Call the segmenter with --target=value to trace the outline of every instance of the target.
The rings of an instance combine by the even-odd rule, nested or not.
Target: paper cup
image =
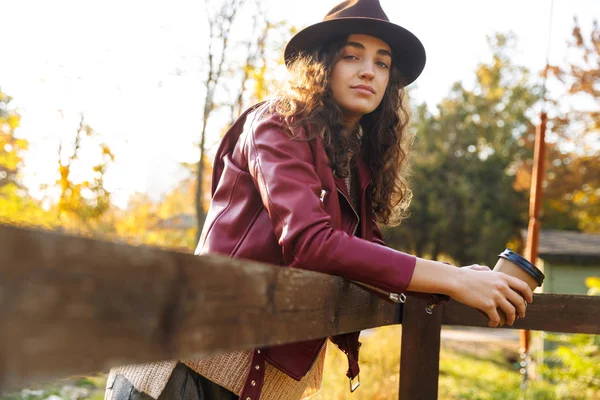
[[[539,286],[541,286],[545,277],[543,273],[534,265],[520,255],[507,248],[506,250],[499,254],[499,258],[493,270],[493,271],[504,273],[522,280],[527,283],[532,290]],[[499,326],[503,326],[506,321],[506,316],[502,310],[499,307],[497,310],[499,314],[500,318]],[[480,310],[479,311],[487,318],[487,314]]]

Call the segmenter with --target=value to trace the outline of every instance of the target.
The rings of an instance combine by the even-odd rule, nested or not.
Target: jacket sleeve
[[[422,300],[426,301],[431,304],[437,305],[445,303],[451,299],[447,296],[442,294],[435,294],[414,292],[406,292],[406,295],[418,298]],[[372,242],[376,243],[380,245],[386,246],[380,229],[376,221],[373,220],[372,238]]]
[[[386,246],[385,242],[383,239],[382,233],[376,221],[374,219],[372,222],[373,229],[372,230],[372,242],[376,243],[383,246]]]
[[[404,292],[409,284],[417,261],[415,257],[348,234],[332,226],[331,219],[320,201],[321,183],[314,169],[311,149],[305,137],[291,139],[283,126],[272,117],[258,123],[247,134],[242,150],[247,158],[249,171],[260,193],[263,204],[269,215],[286,263],[291,266],[340,276],[375,286],[393,292]]]

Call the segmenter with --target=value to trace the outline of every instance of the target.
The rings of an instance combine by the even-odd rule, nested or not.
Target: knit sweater
[[[327,341],[325,341],[314,363],[306,375],[299,382],[290,377],[266,361],[265,366],[265,377],[260,400],[298,400],[307,398],[320,390],[322,380]],[[196,360],[182,360],[183,363],[199,374],[231,391],[239,396],[250,366],[252,350],[246,350],[214,355]],[[127,379],[135,389],[157,399],[165,388],[177,361],[165,361],[153,363],[123,366],[111,369],[107,382],[107,388],[111,387],[117,375],[121,375]],[[111,400],[112,390],[106,390],[105,400]]]

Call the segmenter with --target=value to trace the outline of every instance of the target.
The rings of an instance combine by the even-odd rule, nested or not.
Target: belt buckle
[[[356,377],[356,381],[357,380],[354,384],[353,380],[354,380],[353,378],[349,378],[350,384],[350,392],[353,393],[360,385],[360,378],[359,373]]]

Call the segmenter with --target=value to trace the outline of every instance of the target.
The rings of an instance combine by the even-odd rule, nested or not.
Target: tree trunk
[[[204,158],[205,154],[205,144],[206,118],[204,118],[202,129],[200,145],[200,159],[198,163],[197,172],[197,184],[195,200],[197,221],[196,242],[199,241],[202,230],[206,216],[203,206],[202,202],[203,192]]]

